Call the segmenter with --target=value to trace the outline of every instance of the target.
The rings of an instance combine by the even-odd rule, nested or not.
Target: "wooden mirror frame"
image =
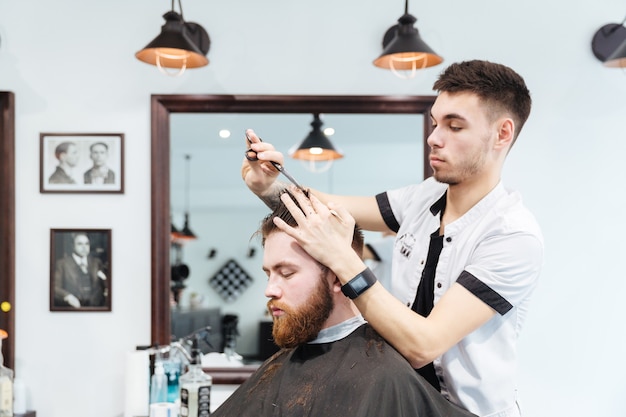
[[[9,311],[0,311],[0,327],[8,332],[8,338],[2,341],[2,350],[5,366],[14,369],[15,325],[15,159],[14,94],[10,92],[0,92],[0,214],[0,303],[8,303]]]
[[[170,325],[170,130],[170,113],[273,113],[380,114],[420,114],[424,115],[423,132],[424,178],[431,175],[430,165],[428,160],[429,148],[425,140],[431,134],[430,111],[436,96],[317,96],[256,95],[151,95],[151,228],[152,232],[151,251],[151,303],[151,343],[161,345],[169,345],[171,336]]]

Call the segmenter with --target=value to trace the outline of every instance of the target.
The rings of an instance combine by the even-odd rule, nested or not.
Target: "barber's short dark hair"
[[[473,60],[452,64],[441,73],[433,86],[434,90],[440,93],[445,92],[451,93],[466,92],[475,94],[486,104],[490,107],[490,113],[494,114],[494,119],[505,113],[509,113],[515,123],[516,128],[514,134],[514,139],[518,136],[530,113],[532,103],[529,91],[523,78],[513,70],[505,65],[479,60]]]
[[[76,143],[67,141],[59,144],[55,149],[55,156],[58,160],[60,156],[60,155],[64,153],[67,153],[70,146],[75,145],[75,144]]]
[[[279,198],[278,206],[262,220],[261,225],[257,233],[260,233],[262,237],[262,243],[264,247],[266,238],[272,233],[281,230],[273,223],[273,218],[277,217],[281,219],[291,226],[296,227],[298,226],[297,222],[291,214],[283,202]],[[362,256],[364,243],[364,237],[361,228],[355,224],[352,241],[352,247],[359,256]],[[285,191],[295,202],[298,207],[300,207],[298,203],[289,191]]]

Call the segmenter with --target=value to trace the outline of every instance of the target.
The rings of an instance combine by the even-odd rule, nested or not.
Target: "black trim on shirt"
[[[460,275],[456,282],[460,284],[481,300],[492,308],[501,315],[505,314],[514,307],[504,298],[494,290],[467,271],[463,271]]]
[[[447,191],[429,208],[434,217],[435,215],[440,214],[440,218],[442,216],[445,210],[447,201]]]
[[[380,256],[376,251],[372,245],[368,243],[365,243],[364,245],[371,253],[374,261],[380,262],[381,260]]]
[[[400,226],[396,219],[390,206],[388,196],[386,192],[376,195],[376,200],[378,204],[380,212],[384,221],[388,228],[394,232],[398,232]]]
[[[439,235],[439,227],[430,236],[430,241],[427,258],[418,287],[416,296],[412,306],[412,310],[424,317],[428,317],[434,306],[434,297],[435,277],[436,269],[443,246],[444,236]],[[427,380],[437,391],[441,391],[440,381],[432,362],[417,370],[417,372]]]

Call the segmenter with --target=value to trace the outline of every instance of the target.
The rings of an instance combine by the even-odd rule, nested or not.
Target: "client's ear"
[[[332,287],[332,291],[335,293],[342,293],[341,289],[342,285],[340,281],[337,276],[333,274],[334,278],[334,279]]]

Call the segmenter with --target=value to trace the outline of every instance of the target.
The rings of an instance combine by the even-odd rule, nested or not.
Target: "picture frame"
[[[102,312],[111,311],[112,290],[111,229],[50,229],[50,311],[65,311],[70,312],[87,311]]]
[[[124,133],[40,133],[40,193],[124,193]]]

